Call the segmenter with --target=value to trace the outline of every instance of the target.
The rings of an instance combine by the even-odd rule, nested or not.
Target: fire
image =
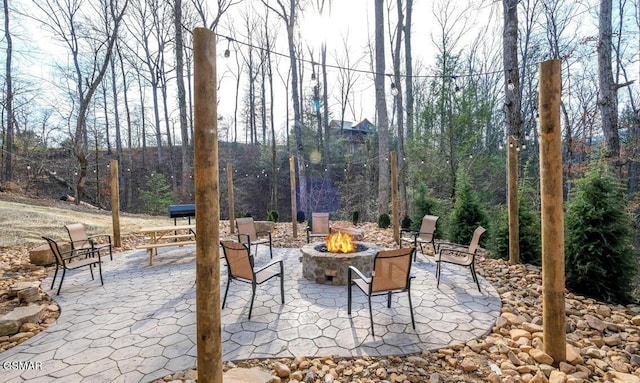
[[[350,253],[355,251],[355,245],[351,238],[350,234],[343,233],[338,231],[338,232],[330,234],[326,239],[326,243],[327,251],[335,253]]]

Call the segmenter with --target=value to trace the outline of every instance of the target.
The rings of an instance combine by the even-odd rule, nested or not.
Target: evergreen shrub
[[[301,223],[305,221],[306,217],[304,212],[302,211],[298,211],[296,215],[296,219],[298,223]]]
[[[610,302],[630,302],[634,276],[638,268],[637,258],[633,246],[632,220],[628,212],[622,183],[611,172],[605,164],[599,164],[587,172],[583,178],[578,180],[567,205],[565,224],[565,270],[567,287],[575,292]]]
[[[518,192],[518,197],[519,207],[518,211],[519,229],[519,243],[520,263],[526,263],[541,266],[541,228],[539,212],[535,209],[533,197],[534,189],[526,179],[521,183]],[[509,260],[509,235],[508,210],[505,208],[500,211],[497,226],[493,237],[492,256],[496,258]]]
[[[277,211],[273,210],[267,210],[267,221],[275,222],[279,221],[278,220],[279,215]]]
[[[378,223],[378,227],[384,229],[389,228],[391,224],[391,220],[388,214],[384,213],[379,215],[377,223]]]
[[[141,199],[143,200],[146,212],[150,214],[164,214],[167,212],[168,206],[175,203],[176,199],[172,192],[171,187],[163,174],[158,173],[146,177],[146,189],[141,191]]]
[[[352,224],[355,226],[357,226],[359,222],[359,210],[358,212],[357,210],[352,212]]]
[[[469,244],[472,238],[474,230],[479,226],[482,226],[488,230],[488,221],[487,214],[483,208],[477,195],[474,191],[465,171],[459,167],[457,177],[457,185],[455,193],[455,200],[449,223],[449,237],[450,241],[461,244]],[[484,241],[484,235],[481,239],[481,245]]]

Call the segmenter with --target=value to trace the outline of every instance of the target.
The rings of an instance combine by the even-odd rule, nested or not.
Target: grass
[[[83,223],[87,228],[88,235],[107,234],[113,235],[112,228],[112,217],[110,212],[78,208],[76,205],[42,206],[17,202],[0,200],[0,247],[39,245],[43,243],[42,236],[46,236],[56,239],[68,240],[68,235],[64,227],[65,224],[76,223]],[[137,215],[120,213],[120,229],[121,235],[133,234],[143,227],[151,226],[173,225],[173,220],[167,217],[159,216]]]

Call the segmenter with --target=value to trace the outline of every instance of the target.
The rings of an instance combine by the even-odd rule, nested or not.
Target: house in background
[[[347,142],[348,151],[352,153],[358,150],[362,146],[363,146],[369,135],[375,133],[375,127],[368,119],[364,119],[359,123],[355,125],[349,121],[331,120],[329,124],[329,131],[331,136],[335,139],[340,139]]]

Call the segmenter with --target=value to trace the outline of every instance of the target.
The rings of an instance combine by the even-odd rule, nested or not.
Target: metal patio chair
[[[371,302],[371,296],[387,294],[387,307],[391,308],[391,297],[393,293],[407,292],[410,310],[412,326],[415,330],[415,323],[410,292],[411,281],[412,277],[410,273],[412,261],[411,260],[415,248],[408,247],[399,249],[379,251],[374,257],[373,264],[373,271],[371,277],[367,277],[363,273],[353,266],[349,266],[348,273],[348,314],[351,315],[352,299],[352,285],[355,285],[367,295],[372,333],[375,337]]]
[[[280,291],[282,304],[284,304],[284,287],[283,264],[283,260],[275,260],[259,268],[255,268],[253,256],[250,255],[247,245],[232,241],[221,241],[228,272],[228,279],[222,305],[224,309],[230,284],[234,280],[251,284],[252,292],[248,318],[251,319],[252,310],[257,286],[275,277],[280,277]],[[279,268],[273,267],[278,265]]]
[[[100,253],[98,250],[84,249],[73,249],[66,251],[60,251],[59,247],[56,241],[46,237],[41,237],[47,241],[54,256],[56,263],[56,268],[50,289],[53,289],[56,278],[59,270],[62,269],[61,280],[56,295],[59,295],[67,270],[73,270],[88,266],[91,273],[92,280],[94,280],[93,267],[97,265],[98,267],[101,283],[103,285],[103,280],[101,270],[101,264]]]

